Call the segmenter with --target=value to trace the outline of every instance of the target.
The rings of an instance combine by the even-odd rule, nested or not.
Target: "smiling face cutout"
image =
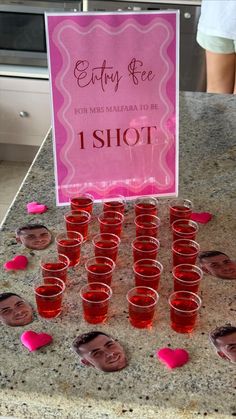
[[[236,364],[236,327],[229,324],[227,324],[227,325],[219,327],[213,330],[210,334],[210,340],[216,349],[219,356],[231,362]]]
[[[113,372],[121,370],[127,366],[127,361],[125,353],[123,347],[119,343],[109,336],[100,332],[89,332],[89,333],[81,335],[74,340],[73,345],[74,350],[80,355],[81,359],[81,363],[87,366],[91,366],[99,370],[106,372]]]
[[[33,312],[32,308],[29,303],[24,300],[19,296],[15,294],[9,293],[0,294],[0,321],[4,324],[11,326],[23,326],[32,322],[33,318]]]
[[[16,233],[16,237],[17,241],[21,243],[26,247],[33,250],[42,250],[48,247],[52,240],[52,236],[50,231],[45,226],[38,224],[34,224],[30,225],[26,225],[17,229]]]
[[[217,339],[218,351],[221,356],[226,358],[230,360],[231,362],[236,363],[236,330],[234,333],[221,337],[220,337]]]
[[[203,271],[211,275],[224,279],[236,279],[236,263],[232,260],[225,254],[221,252],[217,251],[207,251],[205,252],[201,252],[199,256],[199,260]]]

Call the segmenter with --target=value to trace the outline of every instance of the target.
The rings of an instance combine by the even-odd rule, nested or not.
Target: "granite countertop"
[[[170,327],[167,299],[172,290],[171,263],[171,236],[168,224],[167,200],[161,200],[160,215],[162,222],[160,235],[161,245],[159,259],[164,266],[160,290],[160,300],[154,327],[150,330],[138,330],[129,326],[125,293],[133,286],[132,263],[130,243],[134,235],[132,202],[128,206],[119,259],[114,277],[114,293],[108,322],[104,325],[95,327],[84,322],[79,297],[79,289],[86,279],[83,265],[70,271],[63,315],[51,322],[36,318],[31,325],[17,328],[1,326],[1,400],[0,415],[13,416],[20,418],[58,418],[109,419],[122,418],[149,419],[166,418],[185,419],[203,417],[226,419],[236,415],[235,366],[217,356],[209,343],[208,334],[212,329],[227,322],[235,323],[236,299],[236,282],[219,279],[205,275],[201,287],[202,306],[198,326],[190,336],[175,333]],[[235,240],[236,222],[235,214],[236,202],[235,188],[236,178],[236,97],[232,95],[217,95],[202,93],[180,93],[180,196],[193,200],[195,211],[210,211],[214,216],[210,223],[200,226],[198,238],[202,250],[218,249],[236,257],[236,244]],[[14,232],[16,227],[27,222],[39,222],[48,226],[54,234],[64,229],[63,215],[69,207],[55,208],[52,143],[50,133],[42,146],[2,226],[1,239],[1,290],[15,292],[25,296],[34,306],[33,283],[40,274],[39,267],[40,256],[54,250],[54,244],[47,250],[30,252],[21,248],[15,241]],[[78,357],[71,350],[71,343],[78,334],[91,330],[102,330],[119,339],[127,351],[129,364],[127,368],[119,372],[108,374],[80,366]],[[189,352],[191,361],[184,366],[170,371],[156,359],[155,350],[166,346],[186,348]],[[54,343],[31,354],[20,342],[22,332],[29,329],[53,334]],[[3,269],[3,263],[19,253],[27,255],[30,261],[26,271],[8,272]],[[36,201],[47,204],[49,210],[41,215],[27,215],[25,207],[28,201]],[[83,246],[83,257],[92,255],[91,240]],[[98,233],[98,226],[95,220],[89,234]],[[101,210],[98,204],[95,209],[95,216]]]

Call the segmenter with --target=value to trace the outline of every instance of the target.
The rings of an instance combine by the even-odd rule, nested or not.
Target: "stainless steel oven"
[[[205,91],[206,85],[206,74],[205,57],[203,49],[196,43],[196,34],[198,21],[200,14],[201,0],[164,0],[160,1],[156,0],[145,1],[139,0],[131,1],[123,0],[114,0],[110,1],[104,0],[83,0],[83,10],[92,11],[143,11],[175,9],[180,10],[180,70],[179,74],[180,78],[180,90],[189,91]]]
[[[39,66],[47,66],[46,41],[44,15],[45,12],[76,12],[81,10],[81,1],[72,1],[48,0],[44,1],[32,0],[0,0],[0,64],[13,64]]]

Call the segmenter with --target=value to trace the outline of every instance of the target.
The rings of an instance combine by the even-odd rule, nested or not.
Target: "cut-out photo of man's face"
[[[23,326],[28,324],[33,321],[33,310],[30,304],[18,295],[10,292],[0,293],[0,321],[4,324],[11,326]]]
[[[201,267],[203,271],[209,274],[219,278],[226,279],[236,279],[236,262],[230,259],[226,254],[219,251],[205,251],[199,253],[198,259]]]
[[[27,248],[34,250],[42,250],[48,247],[50,244],[52,240],[52,235],[51,233],[46,226],[39,224],[27,224],[18,228],[16,231],[16,236],[17,242],[21,243]]]
[[[127,361],[125,353],[123,348],[118,342],[108,335],[102,332],[96,331],[92,331],[81,335],[76,338],[73,343],[73,348],[80,357],[81,363],[84,365],[93,367],[104,372],[113,372],[121,370],[127,366]]]
[[[236,326],[233,326],[229,324],[220,327],[218,327],[211,332],[209,336],[211,342],[214,346],[219,356],[233,363],[236,363]]]

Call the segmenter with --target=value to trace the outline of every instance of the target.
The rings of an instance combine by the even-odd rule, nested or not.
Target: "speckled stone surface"
[[[19,328],[1,327],[1,400],[0,415],[40,419],[62,418],[103,419],[124,418],[147,419],[168,418],[183,419],[205,417],[220,419],[236,416],[236,392],[235,365],[218,358],[208,341],[208,333],[216,326],[229,322],[236,323],[236,281],[226,281],[205,275],[201,286],[202,308],[196,330],[189,336],[175,333],[170,327],[167,299],[172,290],[171,263],[171,236],[168,224],[167,200],[161,200],[160,215],[162,222],[160,234],[161,246],[159,257],[164,266],[160,290],[160,298],[154,327],[150,330],[138,330],[129,326],[125,294],[133,285],[132,262],[130,243],[135,234],[133,223],[134,214],[132,204],[128,206],[119,257],[113,283],[114,292],[107,324],[94,327],[83,322],[79,290],[86,280],[83,266],[71,270],[69,274],[69,286],[65,295],[63,316],[51,321],[46,321],[36,318],[31,325]],[[236,223],[235,213],[236,203],[236,97],[228,95],[213,95],[201,93],[181,93],[180,98],[180,187],[179,196],[193,200],[195,211],[209,211],[215,215],[210,223],[200,226],[198,238],[202,250],[216,249],[226,251],[232,258],[236,258],[236,243],[235,239]],[[39,222],[48,226],[54,234],[64,229],[63,215],[69,207],[56,208],[55,203],[52,145],[50,134],[42,148],[14,202],[2,227],[1,236],[1,290],[17,292],[25,297],[35,306],[32,284],[40,274],[39,263],[41,255],[54,251],[54,242],[47,250],[30,252],[15,242],[14,233],[16,227],[26,222]],[[78,358],[71,349],[71,343],[78,334],[91,330],[102,330],[121,340],[128,354],[129,366],[120,372],[106,374],[93,369],[80,366]],[[191,361],[181,368],[170,371],[155,358],[155,351],[165,346],[182,347],[189,351]],[[27,329],[53,334],[54,344],[31,353],[20,344],[20,335]],[[14,273],[4,271],[3,263],[18,253],[28,255],[29,265],[26,271]],[[28,215],[25,208],[28,201],[44,202],[50,209],[42,215]],[[83,247],[83,258],[93,254],[90,240]],[[98,225],[95,218],[90,230],[90,237],[98,231]],[[95,215],[99,213],[101,207],[96,206]]]

